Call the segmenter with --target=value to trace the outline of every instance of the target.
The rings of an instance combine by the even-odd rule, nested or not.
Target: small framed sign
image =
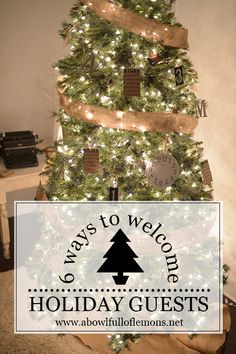
[[[201,165],[202,174],[203,182],[206,185],[211,186],[211,184],[213,181],[212,174],[210,168],[210,166],[208,160],[206,160],[202,162]]]
[[[99,161],[99,150],[97,149],[84,149],[83,164],[83,169],[85,173],[95,173],[99,172],[99,166],[100,168]]]
[[[177,86],[184,84],[183,66],[179,66],[179,67],[174,68],[175,77],[176,85]]]
[[[109,200],[112,201],[118,201],[119,199],[119,189],[114,187],[110,187],[109,190]]]
[[[130,97],[135,96],[140,96],[141,85],[141,81],[140,70],[138,69],[124,69],[124,96]]]

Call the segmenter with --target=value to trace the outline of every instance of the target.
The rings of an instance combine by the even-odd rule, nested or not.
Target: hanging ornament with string
[[[119,199],[119,190],[117,186],[117,183],[114,177],[113,182],[113,186],[109,188],[109,201],[118,201]]]
[[[175,76],[176,86],[183,85],[184,83],[184,78],[183,67],[182,65],[178,67],[176,67],[174,68],[174,72]]]
[[[119,189],[116,187],[110,187],[109,190],[109,201],[118,201],[119,199]]]
[[[201,163],[201,167],[203,183],[208,186],[211,187],[213,180],[211,171],[210,166],[208,160],[206,160]]]
[[[162,59],[160,55],[158,53],[156,49],[153,49],[150,54],[148,58],[148,61],[150,65],[155,66],[160,62],[162,61]]]
[[[140,93],[141,87],[141,80],[140,69],[126,68],[125,67],[123,74],[123,86],[124,96],[129,97],[135,96],[139,96],[142,94]]]
[[[99,150],[97,149],[84,149],[83,162],[83,169],[84,173],[91,173],[95,174],[99,172],[100,165],[99,162]]]
[[[148,180],[151,185],[159,189],[163,189],[172,185],[177,179],[179,175],[180,171],[179,165],[177,161],[172,154],[168,150],[168,146],[170,141],[170,137],[168,134],[164,140],[164,148],[162,152],[158,154],[158,156],[154,160],[146,162],[146,175]]]

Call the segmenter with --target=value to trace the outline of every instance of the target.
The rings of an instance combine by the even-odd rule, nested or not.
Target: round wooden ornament
[[[179,165],[177,161],[170,153],[166,152],[162,152],[152,161],[146,163],[146,175],[150,184],[157,188],[163,189],[167,187],[172,185],[178,177],[180,172]]]
[[[152,66],[156,66],[158,63],[162,61],[162,59],[160,55],[155,51],[153,50],[150,54],[148,60],[148,61]]]

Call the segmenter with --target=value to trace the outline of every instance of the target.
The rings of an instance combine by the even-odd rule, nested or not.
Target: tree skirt
[[[0,283],[1,285],[0,298],[0,354],[97,354],[89,348],[83,343],[81,342],[79,338],[72,335],[65,335],[61,336],[49,334],[49,335],[42,334],[38,335],[28,334],[14,334],[13,318],[14,308],[14,303],[13,299],[14,295],[14,288],[13,271],[7,271],[9,272],[0,273]]]
[[[223,346],[226,338],[226,332],[228,332],[230,327],[230,315],[228,306],[224,305],[224,334],[207,334],[194,336],[191,340],[188,335],[174,335],[162,334],[144,335],[138,344],[130,343],[129,350],[122,351],[122,354],[141,354],[145,353],[152,354],[157,354],[157,352],[163,354],[218,354],[222,352],[220,348]],[[84,343],[94,350],[101,354],[114,354],[109,347],[107,343],[108,339],[106,335],[81,335],[80,333],[79,337],[82,341]]]

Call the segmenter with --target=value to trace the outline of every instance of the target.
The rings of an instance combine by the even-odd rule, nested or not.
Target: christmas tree
[[[155,1],[151,0],[87,1],[83,0],[74,5],[71,11],[72,23],[64,23],[60,33],[71,47],[70,55],[56,63],[56,69],[60,71],[58,86],[62,108],[57,116],[63,130],[63,141],[58,143],[58,152],[52,167],[47,191],[49,199],[58,200],[108,200],[110,187],[118,187],[120,200],[208,200],[212,198],[210,189],[202,182],[201,160],[202,150],[201,143],[194,141],[189,133],[193,131],[192,124],[197,122],[196,113],[197,99],[192,89],[197,82],[197,76],[187,55],[187,41],[183,40],[183,48],[179,48],[178,33],[176,37],[176,48],[174,38],[170,44],[167,35],[174,30],[185,30],[176,21],[171,9],[172,1],[161,0]],[[180,172],[177,179],[173,176],[161,185],[149,176],[146,168],[155,160],[159,153],[167,151],[178,161]],[[124,96],[124,72],[126,68],[139,68],[141,79],[140,96]],[[153,21],[161,25],[160,36],[146,38],[149,22],[152,29]],[[183,67],[184,83],[177,86],[173,68]],[[102,13],[128,11],[124,14],[118,13],[113,22],[99,15],[97,8]],[[143,33],[136,34],[136,29],[132,15],[138,16],[138,30]],[[123,28],[116,22],[120,19],[127,19],[121,24],[131,29]],[[89,152],[92,153],[93,159],[89,159]],[[144,25],[140,20],[145,20]]]
[[[71,22],[65,22],[60,34],[71,47],[71,54],[54,65],[59,72],[58,87],[61,109],[56,115],[63,129],[63,139],[57,143],[57,155],[49,162],[47,194],[48,200],[107,200],[117,198],[124,201],[129,200],[212,200],[211,184],[204,179],[202,167],[202,143],[193,140],[192,134],[197,124],[197,99],[194,91],[197,81],[197,75],[188,57],[187,31],[176,21],[175,16],[171,10],[173,1],[163,0],[79,0],[71,10]],[[112,337],[109,343],[114,351],[119,352],[128,344],[128,340],[136,341],[139,336],[126,334]]]
[[[112,272],[116,272],[119,274],[113,277],[115,284],[120,285],[125,285],[128,279],[128,276],[124,276],[123,272],[129,272],[133,273],[140,272],[144,272],[133,258],[139,258],[127,244],[130,241],[120,228],[110,242],[115,242],[114,243],[104,256],[103,258],[108,258],[99,269],[97,272],[102,273]]]

